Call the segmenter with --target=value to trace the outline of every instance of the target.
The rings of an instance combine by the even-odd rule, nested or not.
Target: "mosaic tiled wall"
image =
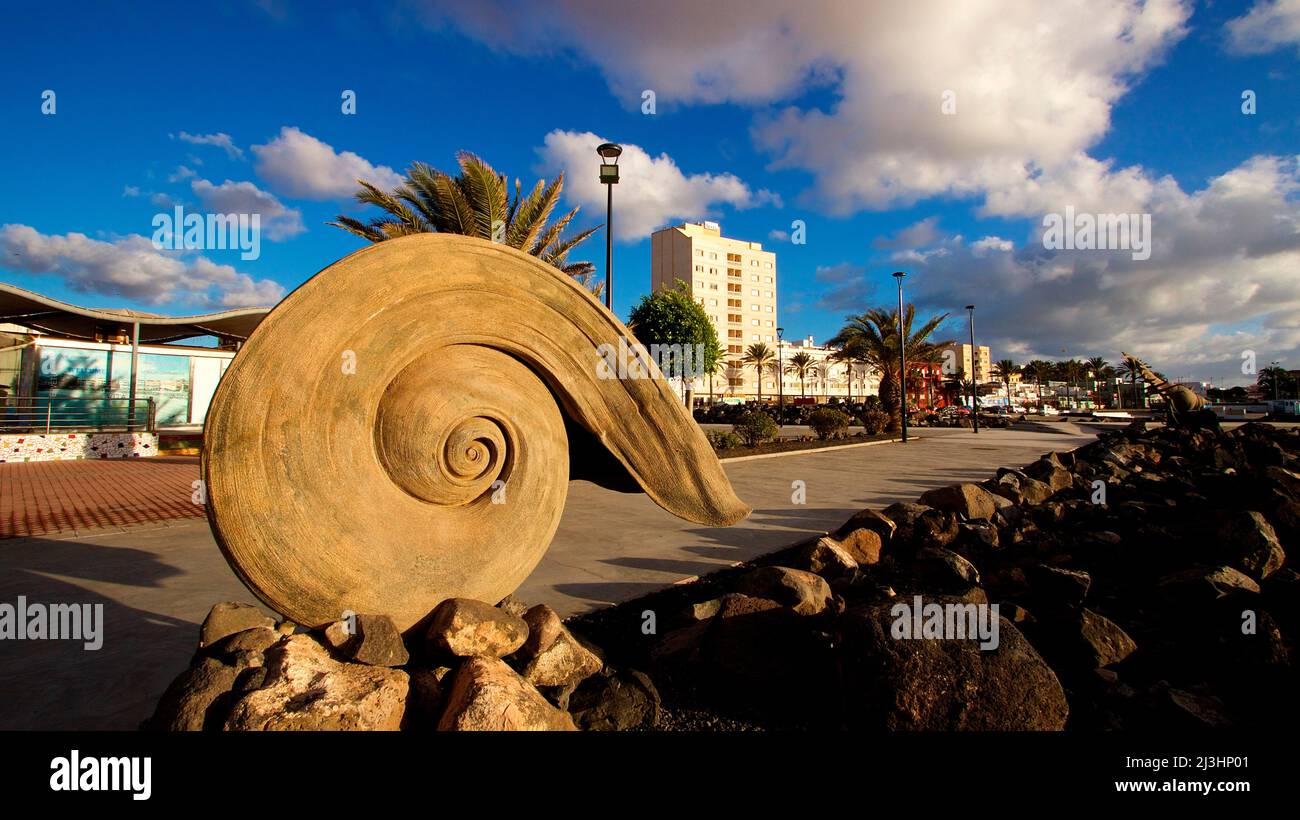
[[[40,434],[0,434],[0,462],[22,462],[85,459],[127,458],[156,456],[158,443],[156,435],[151,433],[53,433],[48,435]]]

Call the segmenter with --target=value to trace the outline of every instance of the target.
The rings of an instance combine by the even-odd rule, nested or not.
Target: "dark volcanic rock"
[[[1057,676],[1011,623],[1002,618],[999,624],[999,646],[995,649],[982,651],[976,641],[956,639],[903,640],[892,637],[893,604],[881,603],[847,611],[838,626],[844,646],[840,661],[845,665],[844,721],[852,729],[944,731],[959,730],[1063,730],[1070,709]],[[940,603],[951,599],[931,598],[926,601]]]

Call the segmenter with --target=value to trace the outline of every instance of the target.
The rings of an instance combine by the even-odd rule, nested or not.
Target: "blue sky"
[[[789,336],[830,337],[848,314],[894,299],[891,270],[909,270],[909,291],[928,313],[979,303],[979,332],[996,357],[1118,355],[1122,345],[1135,349],[1170,374],[1240,384],[1242,351],[1300,368],[1300,245],[1296,158],[1300,144],[1300,2],[1001,3],[982,14],[938,3],[869,12],[862,3],[721,3],[710,11],[665,0],[649,12],[572,0],[541,14],[528,4],[404,3],[364,15],[351,4],[235,3],[224,9],[140,4],[132,14],[95,4],[9,10],[0,53],[0,169],[0,280],[91,306],[127,306],[179,315],[246,303],[268,303],[363,243],[326,223],[340,213],[364,217],[338,179],[360,167],[385,180],[417,159],[451,171],[457,149],[470,149],[526,185],[563,167],[570,175],[567,205],[582,205],[581,227],[604,221],[591,140],[618,140],[636,154],[615,194],[617,222],[639,229],[615,246],[615,309],[622,317],[649,286],[649,227],[711,217],[732,237],[759,241],[778,253],[780,316]],[[256,203],[265,228],[259,259],[243,261],[234,249],[160,255],[147,246],[154,216],[179,203],[198,212],[215,203]],[[1042,216],[1069,207],[1093,213],[1152,213],[1153,254],[1145,263],[1113,251],[1048,252],[1041,242]],[[574,255],[603,264],[603,233]],[[785,240],[794,219],[807,224],[807,244]],[[344,89],[357,92],[357,114],[339,111]],[[656,91],[656,113],[641,112],[644,89]],[[42,91],[55,91],[55,114],[42,114]],[[955,92],[955,115],[940,111],[945,91]],[[1241,111],[1246,89],[1255,92],[1256,114]]]

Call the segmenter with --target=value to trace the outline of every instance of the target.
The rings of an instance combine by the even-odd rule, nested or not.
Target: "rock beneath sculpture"
[[[462,657],[481,655],[499,657],[511,654],[521,648],[528,636],[528,627],[524,620],[483,602],[465,598],[452,598],[442,603],[434,610],[426,633],[427,642],[432,649]]]
[[[275,628],[276,622],[259,608],[249,604],[234,602],[223,602],[213,606],[201,626],[199,647],[209,646],[232,634],[256,627]]]
[[[522,665],[522,675],[525,680],[537,687],[570,687],[600,671],[603,665],[602,659],[584,646],[564,625],[554,610],[545,605],[537,605],[526,612],[523,618],[528,627],[528,638],[515,656]]]
[[[746,595],[770,600],[787,607],[802,615],[816,615],[825,611],[833,597],[830,587],[824,579],[814,573],[780,566],[771,566],[754,569],[741,578],[736,585],[736,591]]]
[[[162,695],[153,715],[146,723],[147,728],[162,731],[202,731],[205,727],[208,711],[217,699],[231,691],[240,670],[215,658],[203,658],[197,665],[191,667],[180,674]]]
[[[442,731],[554,731],[577,730],[569,714],[551,705],[536,689],[498,658],[479,656],[465,660],[456,672],[446,696],[446,706],[438,727]]]
[[[390,667],[404,666],[409,660],[409,654],[392,619],[385,615],[358,614],[346,620],[335,622],[325,629],[326,640],[333,649],[352,660],[368,665]]]
[[[890,634],[895,617],[891,612],[892,604],[882,603],[849,610],[841,620],[841,634],[845,644],[842,657],[845,664],[846,724],[852,729],[934,731],[973,730],[994,731],[1063,730],[1069,711],[1064,691],[1053,671],[1011,623],[1002,618],[999,624],[997,649],[982,650],[976,640],[948,639],[899,640]],[[944,603],[947,599],[932,597],[925,602]]]
[[[968,519],[991,519],[997,509],[990,492],[972,482],[933,489],[921,495],[919,502],[933,508],[957,513]]]
[[[308,635],[294,635],[265,653],[266,677],[261,687],[246,694],[233,705],[224,726],[229,730],[346,730],[395,730],[401,727],[410,682],[406,673],[398,670],[338,662],[331,658],[327,650]]]
[[[257,626],[227,636],[204,649],[205,653],[225,660],[229,662],[248,653],[259,655],[279,641],[283,636],[278,630],[263,626]]]

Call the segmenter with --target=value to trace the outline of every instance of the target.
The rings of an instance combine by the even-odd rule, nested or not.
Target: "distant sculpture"
[[[449,596],[496,601],[513,591],[538,564],[558,527],[571,477],[626,491],[642,491],[678,517],[715,527],[733,524],[751,511],[736,496],[711,447],[652,362],[649,378],[609,378],[598,347],[633,338],[626,327],[571,278],[547,263],[503,245],[463,236],[419,234],[369,246],[333,264],[300,286],[267,316],[229,366],[207,415],[203,464],[208,518],[218,544],[239,578],[269,606],[302,625],[317,626],[343,618],[345,612],[389,614],[403,631],[412,628]],[[609,521],[612,539],[620,522]]]
[[[1154,387],[1164,396],[1166,408],[1166,423],[1171,426],[1192,429],[1219,429],[1219,418],[1208,406],[1206,399],[1185,386],[1172,384],[1157,375],[1141,360],[1121,351],[1121,356],[1125,359],[1131,358],[1136,364],[1143,379]]]

